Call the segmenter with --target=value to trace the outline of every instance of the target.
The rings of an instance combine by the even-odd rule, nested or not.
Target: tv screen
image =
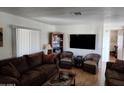
[[[96,35],[94,34],[82,34],[78,35],[74,34],[71,34],[70,37],[70,48],[74,48],[85,49],[95,49],[95,45]]]

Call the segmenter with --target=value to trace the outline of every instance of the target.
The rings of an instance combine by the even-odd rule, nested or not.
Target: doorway
[[[110,46],[109,50],[110,48],[109,53],[109,61],[114,62],[116,61],[117,57],[118,53],[117,55],[118,45],[117,47],[118,43],[117,40],[118,42],[118,30],[113,30],[111,31],[110,32]]]

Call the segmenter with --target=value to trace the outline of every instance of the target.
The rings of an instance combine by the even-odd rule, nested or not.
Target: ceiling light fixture
[[[77,16],[82,15],[82,13],[80,12],[74,12],[73,14]]]

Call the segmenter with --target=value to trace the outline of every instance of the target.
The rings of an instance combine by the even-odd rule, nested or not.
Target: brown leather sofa
[[[124,60],[118,60],[114,63],[110,62],[107,62],[106,66],[105,77],[105,81],[106,85],[113,86],[124,86]]]
[[[51,77],[58,72],[58,68],[56,64],[57,61],[55,56],[54,54],[46,55],[42,52],[38,52],[40,53],[29,54],[31,55],[25,55],[21,57],[9,58],[10,59],[1,60],[0,63],[0,85],[10,85],[27,86],[32,86],[30,85],[34,86],[41,85],[45,82]]]

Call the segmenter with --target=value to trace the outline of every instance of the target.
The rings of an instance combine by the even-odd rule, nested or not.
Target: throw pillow
[[[0,73],[3,75],[11,76],[12,77],[19,78],[20,76],[20,74],[17,70],[13,64],[9,63],[9,64],[1,67],[0,69]]]
[[[25,55],[24,55],[31,68],[42,64],[42,54],[40,53],[33,53],[35,54]]]

